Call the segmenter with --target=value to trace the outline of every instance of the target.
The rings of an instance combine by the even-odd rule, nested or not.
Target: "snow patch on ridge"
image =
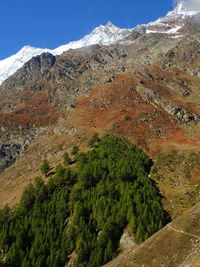
[[[183,26],[179,26],[175,27],[165,31],[158,31],[148,30],[147,28],[146,32],[147,34],[152,33],[157,33],[168,34],[172,35],[170,34],[176,34],[182,27]],[[170,37],[172,38],[175,36]]]

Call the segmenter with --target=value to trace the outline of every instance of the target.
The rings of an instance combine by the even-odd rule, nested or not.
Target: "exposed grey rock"
[[[192,113],[181,107],[176,107],[172,105],[167,105],[166,107],[165,105],[165,110],[169,113],[176,116],[177,118],[182,120],[186,122],[190,122],[193,121],[198,122],[200,121],[200,117],[195,114]]]
[[[121,237],[120,242],[120,247],[123,249],[127,249],[131,247],[132,249],[134,246],[138,246],[137,245],[134,240],[134,236],[130,234],[127,230],[124,230],[124,232]]]
[[[45,53],[39,56],[34,57],[13,75],[4,82],[0,88],[1,92],[0,97],[1,107],[1,111],[12,112],[15,105],[21,103],[20,95],[18,96],[19,91],[23,91],[25,88],[33,91],[44,90],[48,91],[50,104],[55,106],[60,105],[70,108],[73,104],[77,96],[88,91],[91,86],[98,84],[104,84],[107,80],[108,76],[105,74],[114,74],[126,68],[123,65],[124,60],[127,56],[127,51],[124,47],[118,46],[102,47],[96,46],[89,47],[68,51],[59,56],[55,57],[48,53]]]
[[[189,87],[190,86],[191,88],[191,83],[188,83],[190,82],[182,79],[178,79],[178,78],[174,80],[170,80],[164,81],[163,82],[166,86],[170,88],[175,92],[178,92],[176,93],[180,94],[185,97],[188,96],[189,96],[193,93],[192,92]]]
[[[162,102],[161,98],[158,94],[158,93],[153,90],[149,88],[146,88],[141,86],[137,86],[136,89],[138,92],[139,93],[143,96],[144,100],[152,103],[153,101],[156,104],[161,104]]]
[[[37,136],[41,136],[42,135],[47,134],[48,129],[40,127],[42,128],[35,128],[23,133],[22,131],[5,132],[4,135],[1,135],[0,140],[0,172],[1,172],[8,167],[13,164],[20,155],[21,155]]]
[[[0,171],[1,171],[8,167],[14,163],[16,159],[19,155],[21,151],[21,145],[19,144],[0,144]]]
[[[67,127],[59,126],[54,128],[54,132],[57,136],[58,135],[66,134],[74,136],[76,134],[77,130],[77,129],[72,126],[73,127]]]
[[[20,90],[23,90],[24,86],[25,86],[32,81],[36,82],[37,81],[44,77],[54,65],[56,61],[56,59],[52,54],[48,53],[42,53],[44,54],[34,57],[23,65],[24,66],[17,71],[17,72],[5,81],[2,86],[3,88],[6,87],[7,89],[11,89],[16,88]]]

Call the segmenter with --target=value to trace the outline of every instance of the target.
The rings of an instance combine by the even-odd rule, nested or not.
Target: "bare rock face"
[[[177,118],[182,120],[186,122],[196,121],[196,122],[198,121],[199,123],[200,119],[200,116],[198,116],[189,112],[183,108],[181,107],[175,107],[171,105],[169,105],[165,107],[165,110],[169,113],[175,115]]]
[[[176,45],[168,51],[165,55],[162,62],[170,67],[178,64],[181,65],[190,64],[190,66],[191,67],[195,67],[191,65],[192,64],[197,61],[200,57],[200,44],[198,40],[193,40],[193,38],[191,39],[184,39],[179,42],[180,43]]]
[[[0,95],[0,110],[9,112],[14,110],[13,109],[17,104],[21,103],[20,94],[23,93],[24,89],[27,89],[31,91],[39,91],[43,88],[40,84],[36,86],[37,81],[43,80],[43,78],[49,71],[54,65],[56,61],[55,57],[49,53],[44,53],[44,54],[34,57],[26,63],[25,63],[21,69],[20,69],[6,80],[0,87],[1,94]]]
[[[23,89],[25,85],[31,81],[32,81],[36,82],[46,75],[49,71],[54,65],[56,61],[56,59],[52,54],[48,53],[42,53],[44,54],[34,57],[26,63],[25,63],[21,69],[20,69],[13,75],[4,82],[2,86],[4,88],[6,87],[7,91],[9,89],[17,88],[15,89]]]
[[[11,89],[13,90],[18,87],[22,89],[25,87],[29,87],[30,81],[36,82],[43,78],[51,83],[55,87],[62,86],[63,89],[67,89],[70,87],[65,83],[67,82],[71,84],[78,78],[82,75],[90,70],[92,71],[101,70],[105,68],[105,66],[111,63],[114,63],[127,56],[126,50],[119,47],[102,47],[95,45],[97,46],[93,46],[65,52],[60,56],[55,57],[49,53],[45,53],[39,56],[34,57],[29,61],[20,69],[3,83],[2,88]],[[119,65],[117,71],[120,71]]]
[[[137,246],[137,244],[135,243],[133,235],[131,234],[126,230],[125,230],[121,237],[120,242],[120,247],[123,249],[127,249],[131,247],[132,248]]]
[[[67,51],[57,58],[56,63],[46,76],[46,79],[56,91],[59,97],[59,101],[63,102],[63,96],[71,97],[69,96],[75,96],[81,94],[85,92],[92,86],[100,83],[105,82],[105,77],[106,73],[115,73],[121,70],[123,59],[127,57],[127,52],[125,48],[112,46],[110,47],[90,46],[92,47],[81,48],[81,49]]]
[[[0,171],[1,171],[13,164],[18,156],[19,156],[21,149],[21,144],[1,144],[0,147]]]
[[[75,97],[87,91],[93,85],[104,83],[107,78],[105,74],[120,72],[123,67],[123,61],[127,56],[127,52],[125,48],[116,46],[106,47],[93,46],[74,50],[70,50],[64,53],[60,56],[55,57],[49,53],[45,53],[39,56],[34,57],[13,75],[4,82],[0,88],[1,92],[0,99],[0,110],[5,111],[12,111],[16,105],[21,103],[20,97],[18,95],[26,89],[37,92],[46,90],[50,97],[52,98],[48,100],[54,105],[65,105],[69,107],[71,106]]]

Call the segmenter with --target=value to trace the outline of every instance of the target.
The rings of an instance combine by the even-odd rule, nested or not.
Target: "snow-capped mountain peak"
[[[80,40],[68,43],[68,44],[60,46],[54,50],[37,48],[29,46],[25,46],[16,54],[10,57],[0,61],[0,84],[20,68],[29,60],[33,57],[41,54],[45,52],[48,52],[54,55],[59,55],[66,51],[70,49],[75,49],[96,44],[105,45],[109,45],[113,43],[117,42],[129,35],[131,30],[127,29],[121,29],[115,26],[109,21],[105,26],[101,25],[97,27],[89,34],[84,37]]]
[[[70,49],[75,49],[79,48],[96,44],[103,45],[110,45],[115,43],[121,40],[127,36],[129,35],[132,30],[130,29],[123,29],[119,28],[114,25],[109,21],[105,26],[101,25],[97,27],[89,34],[84,37],[80,40],[79,41],[71,42],[69,44],[61,46],[52,51],[53,56],[54,55],[58,55]]]
[[[168,13],[168,14],[175,15],[189,16],[193,16],[199,13],[200,11],[200,9],[196,6],[191,5],[186,2],[187,1],[181,0],[183,1],[179,1],[178,5],[176,6],[174,10]]]
[[[166,16],[148,24],[144,25],[139,25],[132,29],[123,29],[119,28],[114,25],[109,21],[106,25],[101,25],[95,28],[92,32],[81,39],[77,41],[71,42],[65,45],[60,46],[54,50],[37,48],[29,46],[24,47],[16,54],[10,57],[0,61],[0,84],[19,69],[29,60],[33,57],[41,54],[45,52],[48,52],[54,55],[59,55],[66,51],[70,49],[75,49],[83,47],[97,44],[102,45],[109,45],[117,43],[121,41],[125,38],[131,35],[132,32],[139,32],[140,34],[157,33],[167,34],[173,38],[180,37],[182,36],[180,32],[186,18],[195,15],[200,12],[198,9],[190,6],[184,0],[180,0],[178,4],[173,11],[169,12]]]
[[[181,15],[184,14],[184,16],[187,12],[187,10],[186,5],[184,1],[181,1],[172,12],[174,14],[180,15],[181,13]]]
[[[166,16],[160,18],[155,21],[143,26],[146,30],[146,33],[160,33],[165,34],[171,37],[172,38],[179,38],[183,36],[181,30],[182,28],[185,24],[187,20],[199,13],[200,13],[200,9],[196,7],[189,5],[186,1],[182,0],[180,0],[177,5],[172,11],[168,12]]]
[[[16,70],[22,67],[24,63],[25,63],[33,57],[41,54],[45,52],[50,52],[50,50],[48,49],[42,49],[29,46],[24,46],[18,53],[9,57],[5,59],[0,61],[0,84],[5,80],[11,75],[16,72]]]

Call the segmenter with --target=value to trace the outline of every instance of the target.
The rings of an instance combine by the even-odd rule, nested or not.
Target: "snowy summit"
[[[193,16],[200,12],[200,10],[195,10],[187,5],[185,1],[181,0],[174,10],[170,12],[164,17],[145,25],[139,25],[132,29],[122,29],[117,27],[110,22],[105,25],[101,25],[96,28],[89,34],[77,41],[71,42],[65,45],[63,45],[53,50],[48,49],[44,49],[27,46],[23,47],[18,53],[12,56],[0,61],[0,84],[13,74],[20,68],[29,60],[33,57],[41,54],[45,52],[48,52],[54,55],[59,55],[66,51],[70,49],[75,49],[83,47],[97,44],[102,45],[109,45],[117,43],[121,41],[126,37],[127,37],[133,32],[138,32],[146,34],[151,33],[160,33],[172,35],[172,38],[181,37],[178,33],[182,26],[178,25],[177,27],[175,24],[176,21],[181,20],[188,16]]]
[[[48,49],[44,49],[27,46],[23,47],[18,53],[10,57],[0,61],[0,84],[10,76],[15,73],[18,69],[22,67],[24,63],[25,63],[33,57],[41,54],[45,52],[48,52],[54,55],[59,55],[66,51],[70,49],[75,49],[96,44],[103,45],[109,45],[117,42],[121,40],[130,34],[133,30],[125,29],[121,29],[115,26],[109,21],[105,26],[101,25],[93,30],[92,32],[81,39],[77,41],[71,42],[65,45],[63,45],[53,50]]]
[[[173,11],[168,13],[169,14],[181,15],[186,16],[193,16],[199,13],[200,13],[200,7],[199,7],[192,5],[189,4],[183,0],[181,0],[177,6]]]

